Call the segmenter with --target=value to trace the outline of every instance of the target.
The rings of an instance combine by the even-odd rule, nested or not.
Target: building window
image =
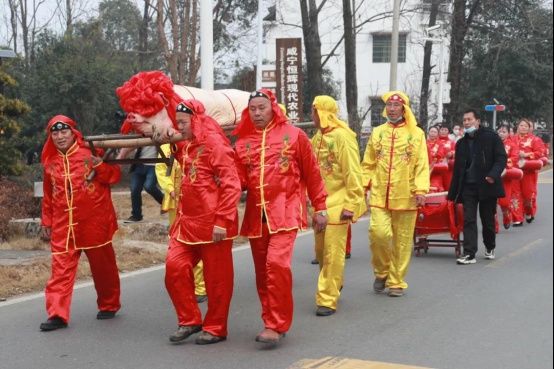
[[[390,33],[386,34],[373,34],[373,63],[390,63],[391,45],[391,39],[392,37]],[[406,63],[406,50],[407,34],[399,34],[399,38],[398,63]]]
[[[380,97],[370,97],[371,105],[371,126],[374,127],[381,125],[381,124],[386,122],[386,117],[385,119],[382,115],[385,105]]]

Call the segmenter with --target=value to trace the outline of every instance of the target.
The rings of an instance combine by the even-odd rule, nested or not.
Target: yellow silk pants
[[[371,208],[371,218],[369,230],[370,246],[372,257],[372,261],[375,277],[382,279],[386,278],[386,287],[391,288],[400,288],[405,289],[409,286],[404,280],[408,270],[413,248],[413,237],[417,215],[417,211],[393,211],[385,209],[375,208]]]
[[[315,246],[316,258],[319,262],[320,270],[316,295],[316,305],[321,306],[328,307],[336,310],[341,288],[343,285],[343,278],[345,262],[345,250],[349,223],[336,225],[328,224],[325,230],[315,234]]]
[[[200,262],[193,268],[194,277],[195,281],[195,295],[206,295],[206,291],[204,279],[203,274],[203,265],[202,261],[198,261]],[[176,217],[176,209],[168,209],[168,216],[169,224],[172,225]]]

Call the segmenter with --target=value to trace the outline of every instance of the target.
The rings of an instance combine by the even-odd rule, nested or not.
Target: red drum
[[[521,159],[519,162],[519,168],[526,172],[532,172],[540,170],[543,166],[543,162],[540,160],[531,160]]]
[[[455,159],[451,159],[449,160],[448,161],[448,166],[451,171],[454,167]]]
[[[431,172],[434,175],[436,175],[448,172],[448,164],[446,163],[437,163],[433,165]]]
[[[539,159],[542,161],[544,167],[545,166],[546,166],[550,164],[550,162],[548,158],[547,157],[543,157]]]
[[[506,179],[507,180],[521,180],[523,177],[523,172],[521,169],[515,168],[511,168],[509,169],[505,169],[502,174],[502,178]]]

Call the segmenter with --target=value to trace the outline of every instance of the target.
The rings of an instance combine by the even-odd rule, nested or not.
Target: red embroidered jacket
[[[110,165],[103,163],[93,167],[90,150],[82,147],[77,142],[64,154],[58,151],[58,155],[53,155],[44,162],[44,175],[43,184],[44,196],[42,206],[42,226],[51,227],[51,252],[57,254],[67,252],[72,249],[86,249],[104,246],[110,243],[113,235],[117,229],[117,220],[111,197],[110,185],[119,182],[121,173],[119,166]],[[92,181],[87,181],[87,177],[94,168],[95,175]]]
[[[270,233],[305,228],[307,224],[307,215],[305,199],[305,192],[307,188],[308,196],[315,211],[321,211],[326,209],[326,193],[319,166],[312,149],[310,141],[303,131],[287,123],[277,125],[271,122],[264,130],[255,130],[237,140],[235,149],[237,156],[237,167],[243,188],[248,189],[246,204],[246,209],[241,231],[241,235],[253,238],[262,236],[262,222],[265,216]]]
[[[180,195],[176,219],[169,234],[184,244],[201,244],[213,242],[213,230],[215,226],[225,229],[227,233],[227,239],[235,238],[238,234],[238,214],[237,207],[241,193],[241,187],[234,160],[234,153],[229,143],[224,141],[222,136],[212,133],[200,141],[181,142],[177,147],[176,157],[181,166],[182,176]]]

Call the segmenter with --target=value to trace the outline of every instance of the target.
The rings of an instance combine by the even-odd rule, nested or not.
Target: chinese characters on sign
[[[290,39],[276,39],[276,51],[277,97],[278,101],[286,106],[288,116],[292,124],[298,123],[303,121],[302,102],[302,42],[300,38],[294,38]]]

